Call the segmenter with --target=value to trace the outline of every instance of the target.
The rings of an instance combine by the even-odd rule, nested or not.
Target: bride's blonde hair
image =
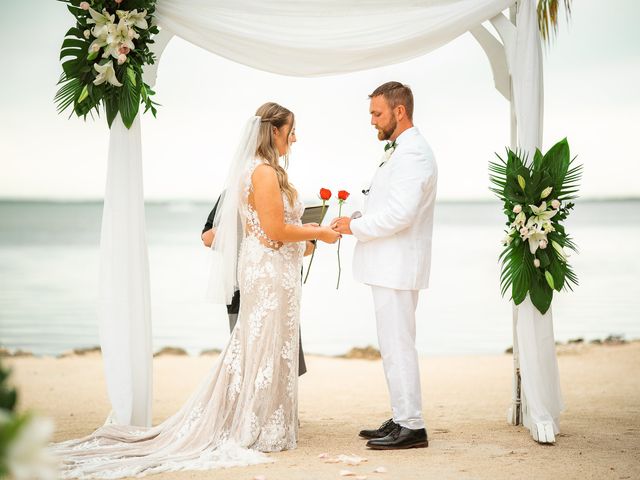
[[[288,166],[288,147],[284,157],[285,169],[280,165],[279,158],[280,156],[275,141],[272,127],[281,128],[287,125],[291,125],[288,135],[293,127],[295,118],[293,113],[289,110],[276,103],[268,102],[257,109],[256,116],[261,116],[261,124],[258,136],[256,152],[256,156],[263,160],[275,170],[281,191],[284,192],[290,204],[293,205],[297,197],[297,192],[293,186],[289,181],[286,169]]]

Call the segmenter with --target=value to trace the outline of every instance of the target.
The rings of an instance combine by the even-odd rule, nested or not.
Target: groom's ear
[[[401,120],[408,117],[407,116],[406,107],[401,104],[396,106],[394,110],[395,110],[396,116],[398,120]]]

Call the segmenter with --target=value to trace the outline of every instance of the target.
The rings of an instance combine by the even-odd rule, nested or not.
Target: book
[[[306,207],[302,216],[301,220],[303,224],[310,223],[316,223],[321,224],[328,209],[326,206],[323,213],[323,209],[322,205],[316,206]]]

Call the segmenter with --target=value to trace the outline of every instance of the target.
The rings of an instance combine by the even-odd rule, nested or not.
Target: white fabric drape
[[[449,42],[513,4],[515,0],[375,0],[236,0],[232,1],[210,0],[158,0],[156,15],[158,24],[186,40],[227,59],[262,70],[279,74],[308,77],[351,72],[401,62],[420,56]]]
[[[523,402],[523,424],[530,429],[534,438],[538,439],[539,431],[545,423],[553,422],[553,434],[559,433],[559,416],[564,407],[561,393],[553,327],[552,307],[543,315],[533,305],[528,297],[517,308],[517,328],[518,350],[522,380]],[[517,26],[516,45],[514,58],[510,60],[513,83],[513,99],[517,122],[518,146],[532,157],[536,148],[542,148],[543,91],[542,60],[540,41],[537,27],[536,4],[535,0],[522,0],[519,4],[516,22]],[[544,439],[549,440],[549,434]]]
[[[111,127],[106,187],[101,234],[101,260],[99,296],[100,337],[107,387],[112,409],[109,422],[124,425],[151,426],[152,375],[152,357],[150,311],[149,272],[145,228],[142,180],[141,131],[139,116],[128,130],[118,114]]]
[[[279,74],[308,77],[351,72],[405,61],[438,48],[514,4],[515,0],[332,0],[233,0],[158,0],[156,18],[164,38],[155,45],[159,57],[170,36],[176,35],[222,57],[259,69]],[[127,131],[118,119],[112,130],[102,243],[103,274],[102,279],[103,304],[101,335],[110,398],[118,422],[148,425],[150,417],[151,381],[151,353],[147,256],[144,232],[139,124]],[[534,0],[520,0],[515,45],[505,45],[513,89],[513,99],[516,111],[519,146],[529,151],[541,145],[542,121],[542,66]],[[554,371],[543,367],[557,361],[551,348],[552,328],[551,313],[541,319],[522,314],[518,330],[520,355],[523,359],[523,387],[530,402],[536,396],[528,394],[526,377],[555,385],[558,377],[550,379],[544,376]]]

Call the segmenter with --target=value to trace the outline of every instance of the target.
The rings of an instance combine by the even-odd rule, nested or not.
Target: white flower
[[[90,6],[88,2],[84,1],[79,4],[80,8],[86,11],[87,10],[89,10]]]
[[[117,87],[121,87],[122,85],[118,80],[116,76],[112,61],[111,60],[104,64],[105,65],[94,64],[94,68],[98,73],[97,77],[95,78],[93,82],[95,85],[99,85],[105,82],[107,82]]]
[[[551,201],[551,204],[553,209],[558,210],[560,208],[561,202],[559,200],[555,199]]]
[[[46,448],[50,440],[54,428],[51,420],[38,417],[31,417],[22,425],[13,441],[9,443],[6,453],[6,462],[10,472],[16,480],[29,480],[34,479],[53,480],[58,478],[54,459],[47,453]]]
[[[95,24],[92,30],[92,34],[96,37],[99,37],[108,31],[109,25],[113,25],[115,19],[115,15],[110,15],[105,8],[102,14],[98,12],[91,8],[89,8],[89,12],[91,16],[91,18],[87,20],[87,24]]]
[[[523,237],[527,237],[529,233],[529,229],[525,227],[521,227],[519,231],[520,235]]]
[[[127,60],[127,55],[123,54],[120,54],[117,60],[119,65],[120,65],[124,64]]]
[[[139,13],[135,9],[130,11],[118,10],[117,9],[116,13],[120,19],[129,25],[134,26],[141,29],[148,29],[148,24],[145,18],[147,15],[147,11],[146,9]]]
[[[548,245],[548,241],[546,237],[545,238],[541,238],[539,241],[539,248],[542,249],[546,249],[547,245]]]
[[[549,195],[553,189],[551,186],[546,188],[542,191],[540,198],[543,199],[549,196]]]
[[[544,242],[546,248],[546,242],[548,242],[547,235],[543,232],[538,231],[534,230],[533,233],[530,233],[528,238],[529,246],[531,254],[535,254],[535,253],[540,246],[540,244]]]
[[[522,206],[518,204],[513,207],[513,212],[517,214],[519,214],[522,210]]]
[[[132,40],[129,36],[129,27],[125,21],[121,20],[107,39],[109,44],[106,48],[102,58],[106,58],[110,55],[117,59],[120,55],[119,51],[122,47],[126,47],[130,50],[134,50],[135,46]]]
[[[512,225],[513,226],[517,228],[519,228],[524,225],[526,221],[526,217],[525,213],[521,211],[522,212],[518,213]]]
[[[85,38],[85,39],[89,39],[91,34],[90,30],[88,29],[86,30],[84,30],[83,34]]]
[[[528,219],[527,224],[528,227],[531,227],[535,225],[541,226],[549,220],[559,212],[556,210],[547,210],[547,204],[543,201],[539,207],[537,207],[534,205],[529,205],[533,212],[533,215]]]
[[[541,263],[539,259],[537,258],[535,258],[533,262],[534,266],[537,268],[539,268]]]

